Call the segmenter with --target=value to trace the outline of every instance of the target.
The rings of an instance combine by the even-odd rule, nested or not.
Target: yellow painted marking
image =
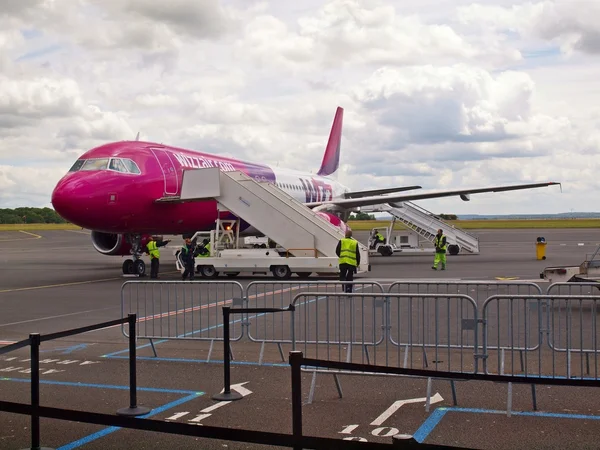
[[[494,277],[498,280],[514,280],[519,279],[519,277]]]
[[[20,233],[23,233],[32,236],[36,239],[42,238],[42,236],[34,233],[22,230],[19,230]]]
[[[12,242],[26,240],[38,239],[42,238],[42,236],[37,234],[21,230],[16,230],[20,233],[27,234],[25,235],[30,235],[31,237],[20,238],[8,239],[0,239],[0,242]]]

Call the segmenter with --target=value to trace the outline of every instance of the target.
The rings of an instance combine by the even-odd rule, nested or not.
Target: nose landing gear
[[[131,253],[134,259],[128,259],[123,263],[122,270],[124,275],[136,275],[140,277],[145,276],[146,270],[146,266],[145,262],[141,258],[142,254],[141,243],[141,235],[127,235],[125,239],[131,243]]]

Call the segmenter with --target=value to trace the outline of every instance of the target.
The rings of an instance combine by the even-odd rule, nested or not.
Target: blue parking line
[[[40,380],[40,384],[58,385],[79,387],[96,388],[105,389],[130,390],[130,386],[116,385],[95,384],[87,383],[71,382],[47,380]],[[172,389],[161,388],[141,387],[137,387],[138,391],[152,392],[194,395],[204,395],[205,393],[200,391],[196,391]],[[8,381],[28,383],[31,382],[30,378],[13,378],[1,377],[0,381]]]
[[[56,450],[71,450],[84,445],[108,435],[120,429],[122,427],[109,427],[60,447]],[[182,398],[166,404],[153,410],[149,413],[138,418],[148,418],[180,405],[201,396],[197,393],[195,393]]]
[[[427,437],[434,429],[439,423],[446,414],[448,412],[448,408],[441,408],[436,408],[433,412],[425,421],[413,435],[414,439],[419,443],[423,443]]]
[[[503,415],[507,414],[506,410],[492,410],[473,408],[447,407],[440,407],[435,410],[425,421],[414,434],[413,437],[421,444],[441,421],[448,412]],[[577,420],[587,420],[600,421],[600,415],[592,415],[572,414],[544,412],[526,411],[511,411],[511,416],[522,416],[548,418],[568,419]]]

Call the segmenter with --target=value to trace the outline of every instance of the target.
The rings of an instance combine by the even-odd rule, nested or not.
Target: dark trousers
[[[158,277],[159,267],[159,258],[151,258],[151,273],[150,277],[152,278],[156,278]]]
[[[348,281],[352,282],[354,273],[356,267],[349,264],[344,263],[339,265],[340,273],[340,281]],[[343,284],[344,292],[351,293],[353,292],[353,284]]]
[[[190,260],[192,261],[186,261],[185,264],[185,270],[182,276],[182,280],[187,278],[189,274],[190,280],[194,280],[194,267],[195,263],[194,260]]]

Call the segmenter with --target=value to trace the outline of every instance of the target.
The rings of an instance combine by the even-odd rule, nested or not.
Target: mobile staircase
[[[412,230],[425,239],[433,243],[438,229],[442,229],[447,238],[448,248],[448,254],[455,255],[464,250],[472,254],[479,254],[479,241],[476,236],[454,226],[449,224],[438,218],[432,213],[420,207],[413,203],[408,202],[392,203],[381,205],[377,205],[372,211],[389,213],[411,230]]]
[[[228,211],[238,218],[243,220],[283,248],[283,252],[272,249],[251,249],[229,248],[219,249],[218,231],[211,233],[211,256],[196,259],[200,274],[206,277],[215,277],[220,271],[232,276],[242,272],[262,273],[271,272],[277,278],[289,278],[293,272],[304,278],[312,273],[335,273],[339,272],[338,259],[335,250],[340,239],[344,237],[344,232],[323,217],[271,183],[257,181],[239,171],[223,171],[217,168],[184,170],[180,196],[164,197],[158,202],[182,202],[216,200],[218,211]],[[361,261],[357,273],[370,271],[368,248],[359,242]],[[240,234],[234,237],[230,233],[228,241],[237,243]]]

